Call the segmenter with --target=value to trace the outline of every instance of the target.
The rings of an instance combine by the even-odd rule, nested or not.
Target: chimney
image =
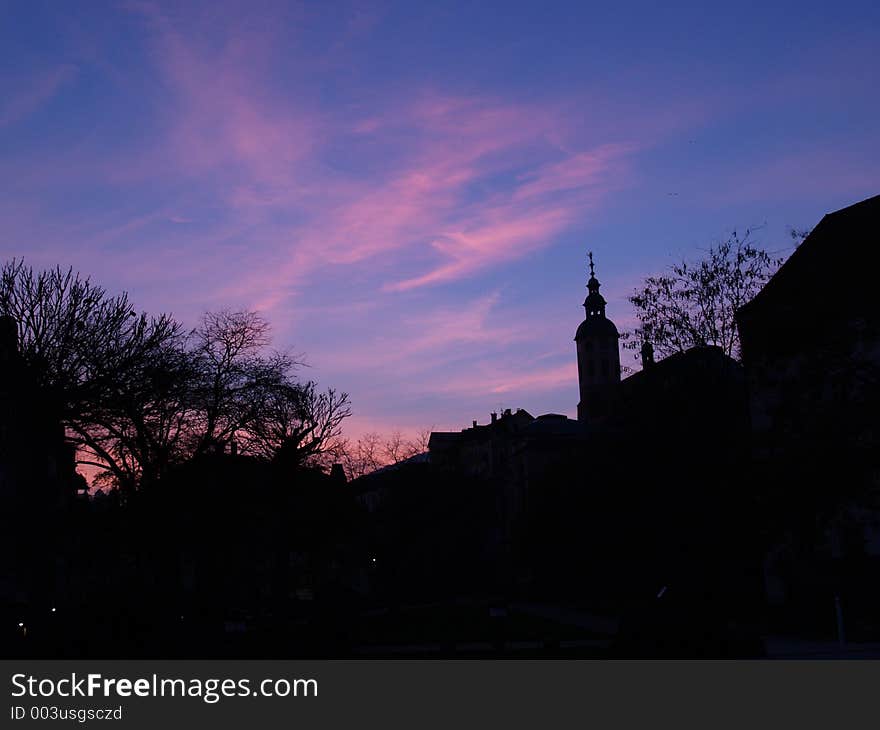
[[[641,354],[642,366],[645,371],[655,364],[654,355],[654,350],[652,344],[646,339],[641,346]]]
[[[493,412],[489,415],[491,415],[491,422],[492,424],[496,423],[498,415],[497,413]]]
[[[18,353],[18,325],[16,320],[12,316],[5,315],[0,318],[0,361],[9,361],[15,358]]]
[[[473,420],[472,423],[472,427],[475,428],[477,427],[477,420]]]
[[[343,466],[339,463],[334,463],[331,467],[329,478],[334,482],[341,485],[346,483],[347,481]]]

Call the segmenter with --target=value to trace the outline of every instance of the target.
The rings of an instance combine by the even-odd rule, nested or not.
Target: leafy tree
[[[653,344],[655,353],[662,357],[696,346],[717,345],[730,357],[740,358],[740,343],[735,318],[736,310],[754,297],[783,262],[751,242],[751,232],[747,230],[742,238],[734,231],[728,239],[710,248],[703,259],[695,262],[681,261],[671,266],[667,274],[647,277],[642,285],[628,299],[635,308],[640,325],[628,337],[625,347],[636,350],[644,340]]]

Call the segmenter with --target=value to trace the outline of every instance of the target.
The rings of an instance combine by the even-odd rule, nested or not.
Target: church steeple
[[[584,421],[600,419],[610,414],[615,399],[616,387],[620,380],[619,335],[616,327],[606,316],[606,301],[599,291],[600,283],[596,277],[592,251],[589,255],[589,267],[588,294],[584,302],[586,317],[578,329],[575,338],[577,349],[580,397],[578,408],[578,419]]]
[[[587,286],[589,293],[584,303],[587,318],[598,316],[604,317],[605,313],[606,301],[599,292],[600,283],[596,278],[592,251],[589,251],[589,257],[590,277],[588,281]]]

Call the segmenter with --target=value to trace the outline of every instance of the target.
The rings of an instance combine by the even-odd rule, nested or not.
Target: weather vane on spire
[[[591,277],[594,277],[594,268],[593,257],[593,253],[591,250],[589,253],[589,259],[590,271]]]

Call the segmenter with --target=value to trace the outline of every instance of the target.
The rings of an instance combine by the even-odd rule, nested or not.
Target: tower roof
[[[619,333],[615,325],[605,315],[606,301],[599,291],[601,285],[595,274],[595,269],[592,250],[588,255],[590,276],[587,285],[589,292],[583,304],[586,311],[586,318],[578,328],[575,339],[579,340],[585,337],[599,336],[604,337],[619,337]]]
[[[577,330],[575,340],[579,340],[588,337],[612,337],[619,338],[619,332],[613,322],[605,316],[599,317],[589,317],[583,321]]]

